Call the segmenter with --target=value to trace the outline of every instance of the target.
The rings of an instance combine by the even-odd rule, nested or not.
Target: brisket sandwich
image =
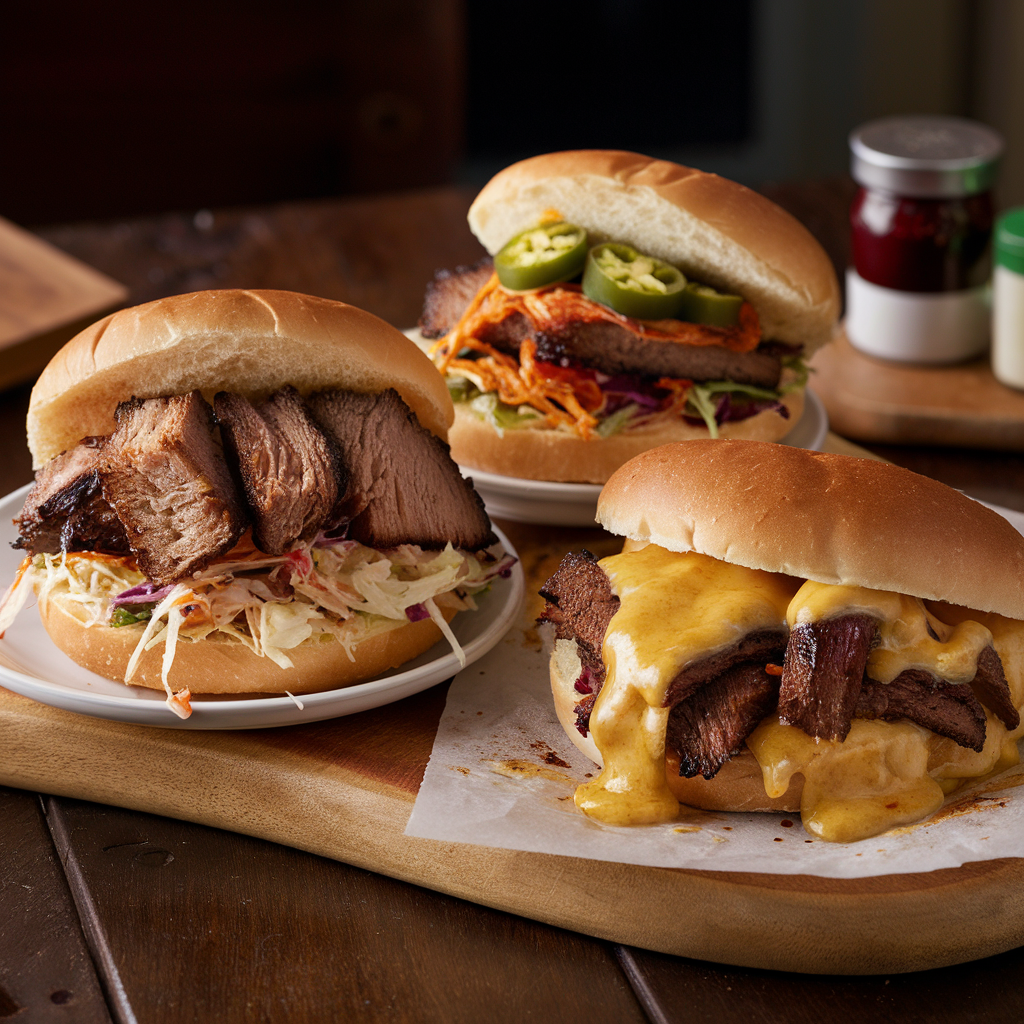
[[[428,287],[420,331],[455,400],[456,418],[450,437],[454,457],[461,465],[515,477],[603,483],[618,466],[643,450],[671,441],[722,436],[777,441],[793,427],[802,413],[807,357],[831,339],[839,308],[839,289],[828,255],[801,224],[761,195],[715,175],[627,152],[579,151],[542,155],[507,167],[487,184],[469,209],[469,225],[491,255],[474,266],[439,272]]]
[[[509,565],[476,493],[450,457],[445,437],[454,413],[447,391],[429,360],[407,338],[374,316],[342,303],[281,291],[210,291],[172,297],[113,314],[75,337],[53,358],[33,390],[26,428],[38,473],[16,522],[26,557],[0,611],[0,635],[34,589],[44,624],[56,644],[77,662],[108,678],[165,690],[171,709],[185,717],[194,693],[313,692],[361,681],[417,656],[444,635],[462,655],[448,621]]]
[[[949,794],[967,782],[1017,764],[1024,687],[1024,539],[1002,517],[951,488],[889,464],[748,441],[696,441],[664,446],[636,457],[613,475],[601,494],[597,519],[626,540],[621,554],[597,561],[586,553],[568,555],[542,591],[556,638],[550,669],[556,708],[569,737],[604,770],[576,791],[576,806],[597,819],[617,825],[672,820],[683,805],[720,810],[800,812],[807,832],[829,841],[853,841],[930,816]]]

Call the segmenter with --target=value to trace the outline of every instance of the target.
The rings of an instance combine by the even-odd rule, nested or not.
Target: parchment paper
[[[530,622],[521,621],[490,654],[464,671],[453,681],[418,798],[406,829],[406,835],[504,848],[662,867],[811,875],[845,878],[936,870],[974,861],[1024,855],[1024,787],[1024,765],[953,795],[932,819],[856,843],[836,844],[815,839],[803,830],[798,814],[747,814],[682,810],[678,820],[662,825],[625,828],[600,825],[576,810],[572,798],[576,786],[599,770],[571,744],[555,718],[548,681],[547,657]],[[993,506],[1024,533],[1024,515]]]

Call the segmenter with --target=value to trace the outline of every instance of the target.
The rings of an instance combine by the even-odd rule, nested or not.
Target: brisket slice
[[[609,578],[591,552],[584,550],[577,554],[572,552],[565,555],[556,571],[542,586],[539,593],[548,603],[538,621],[553,623],[557,638],[576,641],[588,688],[580,691],[596,697],[604,682],[605,668],[602,658],[602,644],[610,621],[619,608],[619,598],[613,594]]]
[[[664,706],[671,707],[686,699],[697,690],[740,662],[755,661],[762,665],[771,660],[780,660],[787,641],[787,631],[783,626],[776,629],[752,631],[730,646],[706,658],[688,665],[673,679],[667,690]]]
[[[198,390],[182,396],[132,400],[119,404],[115,414],[117,428],[103,449],[103,464],[100,475],[104,495],[125,525],[129,543],[142,571],[153,581],[164,586],[199,572],[236,543],[247,524],[243,508],[220,447],[213,435],[213,412]]]
[[[778,387],[782,368],[780,356],[760,348],[747,352],[736,352],[719,345],[693,345],[641,337],[624,327],[608,321],[582,322],[569,321],[557,334],[541,333],[536,338],[538,360],[561,365],[577,364],[614,376],[622,374],[680,378],[698,381],[727,380],[768,388]]]
[[[812,737],[833,740],[845,740],[857,705],[868,657],[877,633],[875,621],[867,615],[849,615],[794,627],[791,633],[785,656],[779,701],[780,722],[796,726]]]
[[[436,272],[434,278],[427,286],[422,314],[419,324],[422,335],[429,339],[439,338],[446,334],[458,321],[478,291],[490,278],[493,273],[493,261],[489,256],[470,266],[459,266],[453,271],[443,269]]]
[[[689,779],[699,774],[710,780],[730,758],[740,752],[746,739],[763,719],[775,709],[778,700],[779,678],[765,672],[765,661],[738,663],[675,706],[669,714],[666,738],[667,746],[677,752],[680,758],[679,774]]]
[[[20,534],[13,546],[30,552],[95,551],[116,554],[127,554],[129,550],[125,531],[114,510],[102,496],[99,478],[100,450],[107,438],[87,436],[75,447],[57,456],[39,470],[19,516],[14,521]]]
[[[520,312],[512,311],[499,323],[488,324],[480,334],[480,340],[511,355],[517,355],[522,340],[532,337],[537,346],[536,359],[560,365],[579,365],[614,376],[626,374],[658,378],[664,376],[700,381],[725,379],[767,388],[779,386],[784,350],[772,342],[764,342],[752,352],[737,353],[718,345],[698,346],[641,338],[622,326],[608,321],[570,322],[557,332],[534,335],[532,324]],[[469,267],[460,267],[453,271],[439,271],[427,288],[420,328],[425,338],[439,338],[453,328],[479,289],[489,280],[494,266],[489,258]]]
[[[423,427],[393,388],[374,395],[332,389],[310,395],[307,404],[315,422],[338,447],[349,481],[337,511],[340,517],[349,521],[348,536],[374,548],[388,548],[407,543],[430,549],[442,548],[449,542],[461,549],[475,552],[496,542],[482,502],[470,482],[462,477],[447,445]]]
[[[907,719],[936,733],[954,740],[958,745],[980,752],[984,745],[986,730],[986,714],[968,685],[943,682],[923,670],[905,670],[887,685],[866,677],[856,705],[856,718],[890,720]]]
[[[224,391],[215,395],[215,409],[229,465],[236,466],[253,524],[253,540],[259,549],[273,555],[281,554],[297,541],[313,539],[330,518],[336,504],[344,472],[339,453],[310,419],[298,392],[291,386],[282,388],[257,407],[240,395]]]
[[[1005,676],[1001,659],[991,644],[981,652],[978,658],[976,674],[970,685],[975,697],[995,714],[1009,730],[1013,731],[1020,725],[1020,716],[1012,701],[1012,697]]]

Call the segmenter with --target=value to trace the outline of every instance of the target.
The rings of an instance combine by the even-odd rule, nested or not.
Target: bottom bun
[[[527,428],[505,431],[501,437],[490,423],[481,419],[463,404],[456,404],[454,424],[448,433],[452,456],[460,466],[517,478],[564,482],[605,483],[616,469],[643,451],[673,442],[708,438],[706,426],[693,426],[681,420],[655,428],[623,432],[608,438],[586,440],[569,432]],[[777,441],[784,437],[802,417],[804,405],[804,390],[798,390],[785,395],[782,400],[790,414],[788,419],[770,410],[741,421],[724,423],[718,430],[721,438],[767,441]]]
[[[434,621],[425,618],[367,638],[354,647],[351,659],[342,644],[329,635],[324,639],[311,639],[285,652],[294,666],[284,670],[269,658],[256,655],[243,644],[217,635],[200,641],[179,640],[167,682],[174,691],[187,687],[193,694],[256,693],[312,693],[348,686],[371,679],[391,668],[398,667],[432,647],[443,636]],[[88,625],[74,613],[82,606],[53,595],[38,602],[42,622],[53,642],[76,663],[100,676],[121,682],[143,631],[142,624],[116,628],[100,625]],[[130,684],[163,691],[161,671],[164,646],[160,644],[142,653]],[[455,615],[454,609],[442,609],[447,621]]]
[[[678,775],[679,757],[670,751],[666,758],[666,778],[673,795],[685,806],[710,810],[731,811],[769,811],[799,813],[803,776],[795,776],[787,792],[777,799],[770,798],[765,791],[761,769],[753,754],[745,749],[728,761],[710,781],[698,776],[689,780]],[[575,641],[558,639],[550,661],[550,676],[556,712],[561,725],[578,749],[598,765],[602,765],[601,755],[590,733],[585,738],[576,727],[575,706],[584,695],[577,692],[574,685],[582,669]]]

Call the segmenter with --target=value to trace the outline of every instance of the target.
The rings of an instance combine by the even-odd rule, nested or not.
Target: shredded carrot
[[[783,666],[770,663],[765,666],[766,673],[773,676],[781,676],[783,673]]]
[[[721,328],[675,320],[642,321],[626,317],[584,296],[579,285],[561,283],[529,292],[510,292],[501,286],[495,273],[476,294],[456,325],[430,349],[430,354],[441,373],[462,375],[474,380],[484,392],[495,391],[502,402],[514,406],[528,404],[544,415],[549,427],[568,427],[584,438],[592,437],[598,421],[595,415],[605,402],[598,383],[584,374],[536,361],[536,344],[529,338],[520,343],[518,360],[484,342],[488,327],[503,322],[510,314],[519,313],[529,321],[535,333],[557,333],[571,322],[611,321],[643,339],[691,345],[719,345],[741,353],[757,347],[761,334],[757,313],[749,303],[743,303],[737,327]],[[681,415],[693,381],[663,377],[656,386],[670,392],[670,398],[657,417]],[[466,349],[479,354],[475,359],[459,358]]]

